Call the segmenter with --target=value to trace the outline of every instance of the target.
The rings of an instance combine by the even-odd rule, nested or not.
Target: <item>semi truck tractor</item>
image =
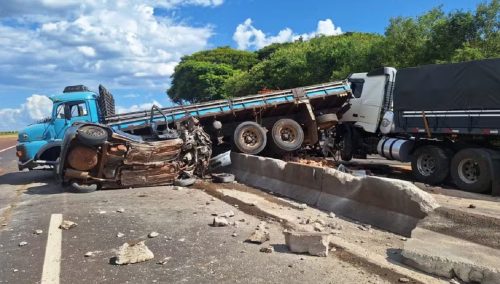
[[[221,152],[230,149],[250,154],[259,154],[265,150],[283,153],[292,152],[306,145],[316,145],[319,139],[318,130],[332,127],[348,108],[347,101],[351,95],[350,84],[345,80],[330,83],[248,96],[227,100],[222,100],[164,108],[153,107],[149,110],[120,114],[114,114],[114,98],[103,86],[99,86],[99,92],[94,92],[81,85],[66,87],[63,92],[50,97],[53,102],[52,116],[44,122],[31,125],[19,132],[17,151],[19,169],[33,169],[43,166],[55,167],[64,181],[74,181],[75,185],[105,183],[113,186],[152,183],[156,184],[174,180],[174,176],[186,173],[202,173],[213,150]],[[139,177],[132,177],[134,172],[144,172]],[[196,122],[185,123],[192,117]],[[159,155],[162,159],[154,160],[155,155]],[[152,171],[157,173],[154,177],[150,176]]]
[[[500,194],[498,178],[500,174],[499,160],[500,154],[500,58],[452,64],[429,65],[397,70],[393,68],[382,68],[366,73],[356,73],[349,76],[353,96],[349,102],[351,106],[343,115],[338,124],[328,131],[323,146],[323,152],[327,155],[337,155],[342,159],[347,161],[353,158],[364,158],[370,154],[378,154],[388,159],[411,163],[413,174],[417,180],[429,184],[440,184],[449,180],[462,190],[473,192],[487,192],[493,190],[494,195]]]

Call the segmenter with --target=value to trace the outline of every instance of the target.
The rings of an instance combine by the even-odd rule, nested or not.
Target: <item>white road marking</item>
[[[42,276],[41,280],[41,284],[58,284],[60,280],[61,249],[62,237],[62,231],[59,227],[63,220],[62,214],[52,214],[51,216],[48,233],[43,268]]]
[[[0,153],[11,149],[17,146],[15,145],[8,147],[1,150],[0,149]]]

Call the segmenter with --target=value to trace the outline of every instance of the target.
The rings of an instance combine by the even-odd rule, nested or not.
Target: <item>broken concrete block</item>
[[[252,243],[261,244],[265,242],[270,240],[270,233],[265,228],[261,227],[259,227],[250,235],[246,241]]]
[[[38,229],[34,231],[34,234],[39,235],[43,233],[43,230]]]
[[[170,257],[166,257],[161,260],[157,262],[157,264],[162,265],[164,265],[168,263],[168,261],[172,258]]]
[[[120,232],[118,232],[116,236],[116,237],[120,238],[125,236],[126,235]]]
[[[68,230],[73,228],[77,226],[78,224],[74,222],[68,220],[64,220],[59,227],[61,229]]]
[[[120,213],[124,213],[125,211],[125,209],[124,208],[121,208],[117,209],[117,212]]]
[[[261,247],[259,251],[265,253],[272,253],[274,252],[274,248],[272,246],[269,246],[265,247]]]
[[[18,244],[20,247],[25,246],[28,244],[26,241],[23,241]]]
[[[149,239],[150,238],[154,238],[160,235],[159,234],[159,233],[154,231],[148,234]]]
[[[137,263],[146,261],[154,258],[153,252],[145,245],[144,241],[132,244],[128,243],[124,243],[119,249],[116,257],[115,264],[121,265]]]
[[[214,217],[212,225],[215,227],[221,227],[228,226],[229,224],[228,220],[226,218],[222,217]]]
[[[328,254],[329,245],[330,241],[330,237],[328,233],[316,232],[296,232],[284,231],[285,241],[290,251],[298,253],[307,253],[311,255],[326,257]]]

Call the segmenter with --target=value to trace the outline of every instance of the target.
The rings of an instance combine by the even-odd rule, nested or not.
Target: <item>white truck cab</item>
[[[356,127],[362,128],[365,132],[376,133],[380,125],[385,112],[392,110],[392,92],[396,75],[396,69],[391,67],[383,67],[367,73],[354,73],[349,76],[348,80],[351,84],[351,88],[354,96],[350,100],[351,107],[343,116],[340,122],[345,123],[353,122]]]

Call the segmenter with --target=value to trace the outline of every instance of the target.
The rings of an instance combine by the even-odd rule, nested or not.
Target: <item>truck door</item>
[[[75,122],[79,121],[92,122],[88,106],[86,101],[77,101],[75,102],[69,102],[61,104],[56,108],[54,123],[55,139],[62,139],[64,136],[66,128],[70,126]]]

